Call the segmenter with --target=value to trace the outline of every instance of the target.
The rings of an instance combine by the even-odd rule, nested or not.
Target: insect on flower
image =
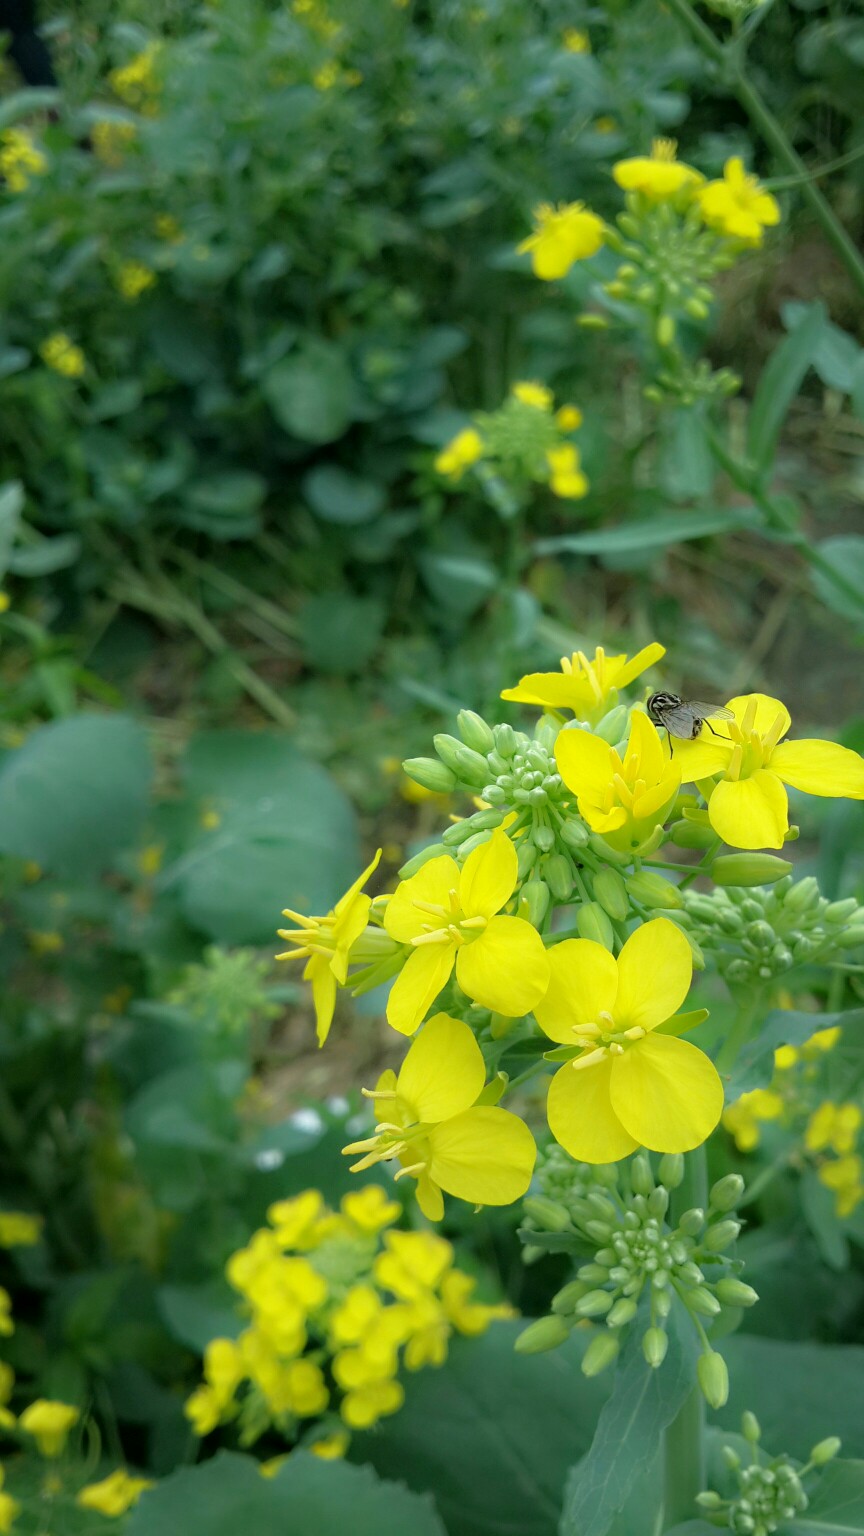
[[[699,701],[685,701],[680,696],[667,692],[659,692],[650,696],[646,705],[647,713],[654,724],[665,728],[670,739],[674,737],[683,740],[694,740],[699,737],[703,724],[707,724],[713,735],[719,735],[710,724],[711,719],[734,720],[734,714],[726,707]]]

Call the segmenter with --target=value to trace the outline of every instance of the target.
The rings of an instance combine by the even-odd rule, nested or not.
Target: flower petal
[[[339,916],[349,906],[352,900],[362,889],[368,879],[377,867],[381,859],[383,850],[379,848],[371,861],[356,880],[336,903],[334,909],[334,915]]]
[[[489,920],[486,928],[475,941],[462,946],[457,952],[456,973],[459,984],[469,997],[482,1006],[511,1017],[519,1017],[531,1010],[544,994],[549,981],[549,968],[546,950],[536,930],[524,919],[497,915]]]
[[[669,770],[669,755],[665,752],[656,728],[644,712],[634,709],[631,714],[629,739],[624,759],[624,779],[631,784],[638,778],[649,784],[655,784]]]
[[[455,946],[451,944],[429,944],[415,949],[394,982],[387,1004],[387,1020],[392,1027],[404,1034],[413,1034],[452,973],[455,955]]]
[[[343,909],[338,918],[334,931],[338,941],[338,947],[333,953],[330,963],[330,967],[335,978],[342,986],[346,982],[351,946],[360,936],[366,927],[372,900],[367,894],[355,894],[351,907]]]
[[[779,739],[787,733],[791,724],[791,717],[787,708],[782,702],[772,697],[759,693],[753,693],[745,696],[736,696],[728,701],[727,706],[735,716],[736,722],[740,725],[755,701],[755,710],[751,726],[759,735],[766,735],[774,725],[778,715],[782,718],[783,724],[775,739]],[[724,734],[729,727],[722,721],[714,721],[714,728]]]
[[[405,943],[425,932],[445,924],[448,918],[442,917],[439,924],[435,916],[415,906],[414,901],[422,901],[428,905],[443,906],[449,915],[450,909],[449,892],[454,889],[458,890],[460,874],[457,862],[446,854],[429,860],[412,878],[401,882],[385,908],[384,925],[388,934],[399,942]]]
[[[534,1005],[535,1018],[545,1033],[552,1039],[568,1045],[574,1045],[574,1025],[597,1022],[600,1010],[613,1012],[618,986],[616,959],[601,944],[585,939],[567,939],[553,946],[547,952],[550,975],[548,988],[543,998]]]
[[[625,687],[664,656],[667,648],[657,642],[653,642],[628,659],[615,677],[614,681],[617,688]]]
[[[716,1069],[708,1057],[688,1041],[664,1035],[651,1034],[631,1046],[620,1056],[613,1058],[610,1087],[611,1104],[627,1131],[642,1145],[654,1151],[674,1153],[688,1151],[703,1143],[719,1121],[723,1109],[724,1095],[723,1086]]]
[[[638,1147],[640,1143],[625,1130],[612,1106],[610,1092],[612,1058],[608,1056],[595,1065],[577,1071],[570,1062],[557,1072],[550,1085],[547,1103],[547,1118],[552,1135],[574,1159],[591,1163],[606,1163],[620,1160]]]
[[[311,983],[314,1009],[316,1017],[316,1031],[319,1047],[324,1045],[329,1033],[334,1013],[337,985],[329,960],[324,956],[312,955],[303,971],[303,978]]]
[[[650,1032],[677,1012],[688,993],[692,978],[692,949],[682,930],[667,918],[657,918],[641,925],[627,939],[618,958],[618,987],[614,1013],[616,1026],[620,1031],[637,1025]]]
[[[515,847],[505,831],[498,829],[469,855],[462,869],[459,886],[459,901],[465,916],[481,915],[489,918],[501,909],[512,894],[518,879],[518,862]]]
[[[693,741],[683,741],[677,738],[670,739],[671,761],[679,767],[682,783],[693,783],[725,771],[729,764],[732,752],[732,743],[713,738],[707,726],[703,725],[701,735]]]
[[[845,797],[857,799],[864,799],[864,759],[857,752],[832,742],[813,739],[782,742],[771,755],[769,766],[771,771],[794,788],[814,795]]]
[[[747,778],[720,782],[711,793],[707,808],[711,825],[729,846],[745,849],[781,848],[788,828],[788,799],[785,788],[775,773],[766,769],[759,769]]]
[[[536,1158],[536,1147],[530,1130],[518,1116],[500,1108],[480,1106],[433,1126],[428,1137],[432,1155],[428,1167],[430,1178],[448,1193],[475,1204],[504,1205],[519,1199],[528,1189]]]
[[[428,1171],[424,1171],[418,1176],[416,1193],[418,1204],[423,1214],[431,1221],[439,1221],[443,1218],[444,1210],[443,1198],[440,1190],[433,1182],[429,1176]]]
[[[503,691],[501,697],[505,700],[532,704],[559,710],[570,709],[577,712],[593,695],[586,679],[560,672],[529,674],[523,677],[517,686]]]
[[[486,1074],[481,1049],[468,1025],[442,1012],[430,1018],[409,1049],[398,1074],[397,1094],[411,1112],[411,1122],[437,1122],[462,1113],[473,1105],[484,1086]]]
[[[577,728],[561,730],[556,740],[555,753],[558,769],[565,783],[578,797],[598,806],[602,804],[614,772],[620,771],[620,761],[617,754],[605,741],[589,732]]]

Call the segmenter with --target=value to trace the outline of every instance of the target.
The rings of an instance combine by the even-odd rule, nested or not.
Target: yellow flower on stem
[[[442,1191],[476,1205],[508,1205],[522,1196],[529,1186],[537,1151],[527,1126],[514,1114],[495,1106],[476,1104],[486,1081],[482,1053],[468,1025],[441,1013],[432,1018],[411,1046],[398,1074],[384,1072],[374,1092],[364,1091],[375,1103],[380,1119],[373,1136],[344,1147],[345,1155],[361,1154],[351,1172],[359,1172],[377,1162],[397,1157],[402,1165],[397,1177],[409,1176],[416,1179],[418,1203],[429,1220],[440,1220],[444,1209]],[[390,1244],[399,1234],[387,1234]],[[381,1283],[390,1284],[382,1274]]]
[[[119,1468],[100,1481],[86,1485],[76,1494],[76,1504],[81,1508],[94,1510],[110,1518],[118,1518],[136,1505],[142,1493],[154,1486],[153,1480],[133,1477],[123,1468]]]
[[[340,1203],[340,1208],[344,1216],[363,1232],[369,1234],[377,1233],[394,1222],[401,1214],[401,1207],[399,1203],[388,1198],[384,1189],[379,1184],[371,1184],[362,1189],[345,1194]]]
[[[824,1101],[812,1114],[807,1125],[804,1138],[806,1149],[813,1152],[829,1149],[840,1155],[853,1152],[862,1122],[862,1112],[857,1104],[850,1102],[839,1105],[831,1101]]]
[[[837,1215],[842,1218],[851,1214],[864,1197],[864,1164],[858,1154],[850,1154],[833,1161],[823,1163],[818,1170],[818,1177],[821,1183],[835,1193]]]
[[[512,384],[511,394],[522,403],[545,412],[550,411],[553,403],[553,393],[548,387],[533,381],[521,381]]]
[[[594,725],[617,703],[618,690],[625,688],[665,654],[665,647],[653,642],[631,658],[623,654],[608,657],[599,646],[590,660],[581,650],[561,659],[561,672],[534,673],[523,676],[517,686],[503,691],[501,697],[508,701],[532,704],[556,711],[572,710],[576,718]]]
[[[473,428],[464,428],[439,453],[434,462],[434,467],[437,473],[448,478],[458,481],[466,469],[478,461],[483,455],[484,445],[480,434]]]
[[[664,747],[653,724],[643,712],[634,710],[631,715],[629,742],[623,761],[616,749],[597,736],[578,728],[563,729],[556,740],[556,762],[563,781],[576,795],[580,813],[589,826],[604,837],[612,846],[622,850],[639,849],[663,822],[680,788],[680,771],[675,761],[664,754]]]
[[[77,1423],[80,1416],[77,1408],[59,1401],[42,1399],[37,1399],[25,1408],[19,1419],[20,1428],[35,1439],[39,1453],[45,1458],[52,1459],[59,1457],[62,1453],[71,1428]]]
[[[612,174],[618,186],[625,190],[638,192],[653,202],[659,202],[674,196],[684,187],[692,187],[704,180],[700,173],[688,165],[676,159],[676,140],[660,138],[653,141],[650,156],[639,156],[617,162],[613,167]]]
[[[319,1047],[325,1043],[332,1023],[337,987],[345,985],[352,949],[366,929],[372,898],[362,892],[363,886],[377,867],[383,851],[379,849],[371,862],[325,917],[307,917],[288,908],[283,913],[299,926],[293,930],[278,930],[279,936],[296,947],[276,956],[281,961],[308,958],[302,976],[312,984]]]
[[[745,172],[742,160],[738,157],[732,157],[726,163],[722,179],[711,181],[698,192],[698,199],[703,218],[711,227],[754,246],[761,243],[764,227],[778,224],[781,216],[779,205],[773,196],[765,191],[756,177]]]
[[[479,1005],[510,1017],[522,1017],[542,997],[549,977],[546,951],[537,930],[523,918],[499,915],[518,884],[517,852],[505,831],[498,830],[468,856],[462,869],[448,854],[429,860],[415,875],[400,883],[387,905],[383,921],[389,936],[414,948],[392,988],[387,1007],[387,1021],[403,1034],[413,1034],[455,968],[457,981],[464,992]]]
[[[334,1432],[305,1446],[312,1454],[326,1460],[334,1460],[344,1457],[350,1443],[350,1436],[345,1431],[334,1431]]]
[[[384,1251],[375,1259],[374,1272],[376,1282],[405,1302],[413,1302],[440,1285],[452,1267],[454,1255],[453,1247],[447,1240],[432,1232],[409,1232],[396,1231],[386,1234]]]
[[[818,796],[864,799],[864,760],[858,753],[834,743],[817,739],[783,741],[791,723],[789,712],[779,700],[757,693],[730,699],[727,706],[736,718],[703,726],[700,736],[694,741],[675,741],[672,749],[684,782],[700,782],[721,773],[721,781],[709,792],[708,815],[715,832],[730,846],[746,849],[781,848],[788,829],[788,799],[784,785]]]
[[[692,953],[686,936],[670,920],[659,918],[642,925],[628,938],[617,960],[600,944],[585,939],[565,940],[550,950],[551,981],[545,998],[534,1010],[539,1025],[550,1038],[579,1052],[559,1069],[550,1086],[546,1113],[554,1137],[573,1158],[590,1163],[616,1162],[641,1146],[657,1152],[685,1152],[702,1144],[717,1124],[723,1108],[723,1085],[711,1060],[693,1044],[661,1030],[686,999],[692,976]]]
[[[574,445],[566,443],[547,450],[546,459],[550,472],[549,485],[554,494],[564,499],[580,499],[588,493],[589,483],[582,469],[579,451]]]
[[[517,247],[518,254],[531,253],[533,273],[542,280],[551,281],[564,277],[575,262],[593,256],[604,243],[605,233],[603,221],[580,202],[556,206],[541,204],[534,213],[536,227],[533,233]]]
[[[555,414],[555,423],[562,432],[569,432],[577,430],[581,426],[583,419],[583,412],[573,404],[565,404],[560,407]]]
[[[734,1138],[737,1149],[742,1152],[750,1152],[758,1146],[761,1138],[760,1123],[780,1118],[784,1107],[783,1098],[771,1089],[755,1089],[741,1095],[738,1099],[725,1108],[722,1115],[722,1125]]]

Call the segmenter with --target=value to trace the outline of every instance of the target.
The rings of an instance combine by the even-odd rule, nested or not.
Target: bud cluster
[[[805,963],[826,963],[834,954],[864,945],[864,910],[853,897],[831,902],[821,896],[816,879],[812,875],[796,882],[785,876],[769,888],[717,888],[709,894],[688,890],[682,893],[684,906],[678,920],[714,960],[724,980],[735,985],[767,981]]]
[[[581,1366],[586,1375],[596,1375],[616,1359],[625,1329],[639,1317],[648,1324],[641,1337],[646,1363],[655,1368],[661,1366],[669,1343],[665,1323],[676,1304],[688,1312],[704,1348],[698,1363],[698,1377],[704,1396],[713,1407],[721,1407],[729,1392],[725,1363],[709,1344],[704,1327],[726,1307],[747,1307],[759,1300],[755,1291],[736,1276],[740,1265],[727,1255],[742,1227],[733,1212],[744,1191],[743,1179],[730,1174],[711,1187],[708,1210],[686,1209],[673,1224],[669,1219],[670,1195],[683,1180],[684,1164],[681,1154],[662,1156],[655,1175],[648,1153],[640,1152],[626,1163],[597,1168],[572,1163],[569,1181],[560,1149],[542,1158],[539,1180],[542,1195],[526,1199],[525,1208],[530,1225],[521,1232],[532,1258],[543,1245],[536,1235],[541,1231],[556,1233],[554,1247],[592,1255],[552,1300],[552,1315],[528,1325],[516,1347],[530,1353],[562,1343],[576,1325],[589,1319],[605,1325],[589,1343]]]
[[[724,1462],[737,1481],[738,1491],[733,1499],[725,1499],[710,1489],[697,1496],[697,1502],[712,1524],[728,1529],[740,1536],[769,1536],[808,1508],[809,1500],[802,1481],[812,1471],[825,1465],[837,1455],[841,1442],[835,1436],[825,1439],[812,1449],[808,1463],[802,1468],[796,1468],[788,1456],[782,1453],[770,1460],[763,1460],[758,1449],[761,1432],[758,1422],[752,1412],[745,1412],[742,1418],[742,1435],[751,1447],[751,1462],[744,1466],[737,1452],[730,1444],[723,1447]]]

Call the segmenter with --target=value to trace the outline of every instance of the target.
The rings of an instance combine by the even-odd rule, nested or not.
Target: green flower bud
[[[582,849],[588,844],[590,835],[589,830],[584,823],[571,812],[561,825],[558,835],[564,844],[574,850]]]
[[[578,1303],[588,1291],[589,1287],[578,1279],[568,1283],[554,1296],[551,1304],[553,1314],[567,1316],[575,1313]]]
[[[684,1178],[685,1166],[683,1155],[679,1153],[672,1154],[666,1153],[661,1159],[658,1169],[659,1181],[667,1190],[673,1190],[679,1187]]]
[[[630,1297],[621,1297],[609,1310],[606,1321],[609,1327],[621,1327],[630,1323],[635,1316],[638,1309],[638,1305],[635,1299]]]
[[[659,1368],[665,1358],[668,1347],[668,1336],[662,1328],[653,1326],[647,1329],[642,1339],[642,1349],[644,1357],[648,1365],[655,1369]]]
[[[735,1277],[727,1276],[717,1281],[713,1289],[718,1299],[723,1305],[746,1308],[756,1304],[759,1300],[758,1293],[749,1285]]]
[[[577,1272],[577,1281],[584,1282],[591,1287],[604,1284],[608,1281],[609,1275],[608,1267],[598,1262],[590,1262],[581,1266]]]
[[[540,927],[547,913],[550,902],[550,892],[548,887],[542,879],[532,876],[523,886],[520,894],[518,908],[518,915],[525,918],[536,928]]]
[[[546,1351],[561,1346],[569,1336],[572,1326],[559,1315],[550,1315],[531,1322],[515,1340],[514,1348],[517,1353],[529,1355]]]
[[[818,1467],[824,1465],[836,1457],[840,1450],[842,1443],[839,1437],[833,1436],[825,1439],[817,1444],[811,1451],[809,1460],[812,1464]]]
[[[517,856],[517,869],[520,880],[524,880],[527,876],[537,860],[537,849],[531,839],[523,838],[516,844]]]
[[[516,750],[518,742],[517,734],[513,727],[507,723],[496,724],[493,730],[495,749],[505,758],[510,759]]]
[[[556,902],[566,902],[572,893],[574,883],[571,864],[566,856],[560,853],[553,853],[545,861],[543,867],[543,875]]]
[[[492,1039],[499,1039],[506,1038],[518,1025],[520,1020],[511,1016],[493,1012],[490,1018],[490,1034]]]
[[[625,882],[617,870],[610,868],[603,868],[595,875],[593,881],[593,891],[595,899],[612,919],[622,921],[627,917],[630,909]]]
[[[853,925],[833,940],[839,948],[846,949],[853,949],[859,947],[864,941],[864,925]]]
[[[447,794],[455,790],[458,782],[455,773],[440,760],[427,757],[406,759],[402,764],[403,771],[414,781],[426,789],[435,793]]]
[[[446,766],[451,769],[461,782],[477,788],[482,788],[489,778],[489,769],[485,758],[471,748],[465,745],[456,738],[446,733],[438,733],[433,738],[433,744],[438,755]]]
[[[649,910],[675,910],[683,907],[683,899],[677,888],[660,874],[640,870],[626,878],[626,886],[631,897]]]
[[[531,1219],[539,1229],[550,1232],[563,1232],[573,1229],[569,1213],[564,1206],[544,1196],[529,1195],[524,1199],[523,1208],[525,1215]]]
[[[633,1193],[647,1197],[653,1192],[655,1186],[649,1156],[643,1151],[634,1155],[630,1164],[630,1182]]]
[[[551,827],[542,823],[537,823],[531,829],[530,836],[535,845],[541,852],[548,853],[554,847],[555,835]]]
[[[823,915],[826,922],[833,924],[841,924],[847,922],[858,910],[858,904],[855,898],[852,897],[830,903],[826,908]]]
[[[761,1437],[761,1428],[755,1416],[749,1409],[743,1413],[741,1422],[742,1436],[752,1444],[757,1444]]]
[[[769,885],[792,872],[792,864],[771,854],[756,852],[744,852],[720,856],[712,862],[710,873],[716,885],[723,887],[735,886],[740,887]]]
[[[478,829],[472,815],[450,825],[443,831],[441,839],[446,847],[446,851],[450,852],[454,849],[459,847],[475,835]]]
[[[627,866],[631,861],[631,854],[614,848],[610,845],[598,834],[592,832],[589,837],[590,846],[601,858],[605,863],[615,866]]]
[[[431,859],[448,853],[448,848],[442,842],[429,844],[402,865],[399,871],[400,879],[406,880],[415,874]]]
[[[716,841],[716,835],[711,827],[687,820],[681,820],[673,823],[668,830],[668,840],[678,847],[689,849],[705,850],[713,845]]]
[[[662,1186],[653,1191],[648,1198],[648,1213],[657,1220],[661,1220],[665,1217],[669,1204],[669,1194],[667,1189]]]
[[[479,714],[467,709],[463,709],[458,713],[456,721],[459,732],[465,745],[484,756],[495,748],[495,739],[492,728],[488,724]]]
[[[603,1332],[596,1335],[591,1341],[584,1355],[581,1367],[583,1374],[590,1378],[599,1374],[613,1364],[616,1359],[620,1349],[620,1344],[615,1335],[609,1332]]]
[[[697,1494],[695,1502],[703,1509],[709,1511],[717,1511],[723,1507],[723,1501],[718,1493],[712,1490],[706,1490]]]
[[[659,346],[665,348],[672,346],[675,340],[676,331],[675,318],[669,314],[664,314],[659,317],[656,327],[656,339]]]
[[[459,855],[460,859],[464,859],[477,848],[481,846],[489,840],[489,833],[485,830],[476,831],[459,844]]]
[[[678,1224],[680,1230],[688,1236],[695,1237],[699,1235],[705,1223],[705,1212],[699,1208],[691,1208],[682,1214]]]
[[[685,1292],[683,1298],[687,1307],[691,1312],[702,1316],[713,1317],[721,1311],[721,1305],[713,1293],[706,1288],[697,1286]]]
[[[708,307],[704,302],[694,296],[692,296],[685,300],[684,307],[687,314],[692,318],[698,321],[706,319],[709,312]]]
[[[713,1253],[720,1253],[733,1244],[737,1238],[741,1229],[741,1223],[730,1218],[710,1226],[703,1240],[704,1248]]]
[[[614,746],[625,732],[629,713],[629,707],[623,704],[616,704],[593,729],[593,734],[598,736],[608,744]]]
[[[608,917],[598,903],[590,902],[580,907],[576,914],[576,926],[581,937],[601,944],[611,952],[614,946],[614,932]]]
[[[697,1365],[697,1375],[700,1388],[709,1406],[716,1410],[724,1406],[728,1398],[729,1386],[728,1372],[725,1361],[721,1355],[714,1351],[707,1351],[700,1356]]]
[[[784,894],[783,901],[784,911],[793,914],[798,915],[810,910],[818,904],[819,898],[819,889],[818,882],[814,876],[808,876],[793,884],[789,890]]]
[[[604,1316],[610,1309],[613,1303],[613,1297],[608,1291],[596,1289],[589,1292],[579,1300],[575,1309],[579,1316],[589,1318]]]
[[[613,1228],[607,1223],[595,1219],[591,1219],[584,1222],[584,1231],[591,1239],[598,1243],[603,1244],[607,1243],[612,1236]]]
[[[711,1187],[709,1199],[710,1207],[714,1210],[725,1212],[733,1210],[740,1201],[745,1189],[744,1179],[738,1173],[725,1175]]]

